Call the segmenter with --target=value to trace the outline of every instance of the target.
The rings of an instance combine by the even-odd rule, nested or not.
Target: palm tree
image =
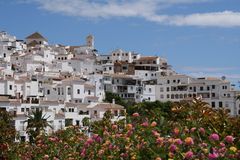
[[[27,131],[30,136],[30,142],[34,142],[33,141],[38,135],[40,135],[40,132],[44,130],[44,128],[48,127],[52,128],[52,127],[47,120],[50,116],[46,118],[46,114],[43,115],[43,111],[38,109],[35,110],[37,111],[32,111],[32,114],[28,116],[28,118],[25,122],[29,123],[28,124],[27,127]]]

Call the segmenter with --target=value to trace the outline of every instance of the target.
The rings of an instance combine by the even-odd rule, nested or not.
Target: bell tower
[[[94,48],[94,36],[92,35],[88,35],[86,38],[86,44],[89,48],[90,47]]]

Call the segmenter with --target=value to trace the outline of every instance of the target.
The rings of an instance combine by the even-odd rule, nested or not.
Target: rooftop
[[[48,40],[39,33],[37,32],[34,33],[26,37],[26,39],[43,39],[47,41]]]

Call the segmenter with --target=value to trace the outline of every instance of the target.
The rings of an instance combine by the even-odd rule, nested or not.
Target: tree
[[[30,142],[33,142],[38,135],[40,135],[40,132],[44,130],[44,128],[48,127],[52,128],[52,127],[47,120],[50,116],[46,118],[46,114],[44,115],[43,116],[43,112],[44,111],[36,109],[38,110],[32,112],[32,114],[28,116],[28,120],[26,122],[28,123],[27,127],[27,131],[30,137]]]
[[[90,118],[89,117],[85,117],[82,119],[82,123],[84,127],[85,126],[89,127],[90,125]]]
[[[105,98],[104,101],[107,102],[112,103],[112,100],[115,99],[115,103],[123,106],[126,107],[128,106],[126,101],[121,98],[121,97],[114,93],[110,92],[106,92],[105,94]]]
[[[0,159],[4,159],[5,155],[6,157],[6,153],[5,151],[7,150],[9,143],[10,145],[13,141],[14,143],[15,135],[16,133],[15,128],[12,124],[12,117],[8,112],[4,110],[0,110],[0,141]]]

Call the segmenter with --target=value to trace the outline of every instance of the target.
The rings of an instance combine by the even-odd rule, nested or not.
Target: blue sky
[[[69,45],[76,45],[85,43],[85,37],[89,34],[93,34],[96,40],[95,45],[99,52],[105,54],[110,52],[115,49],[120,48],[125,50],[138,52],[144,55],[157,55],[168,59],[169,63],[180,73],[184,73],[194,76],[215,76],[220,77],[224,75],[233,82],[240,80],[240,7],[240,0],[10,0],[0,0],[0,30],[4,30],[22,39],[33,32],[38,31],[42,33],[51,43],[59,43]]]

